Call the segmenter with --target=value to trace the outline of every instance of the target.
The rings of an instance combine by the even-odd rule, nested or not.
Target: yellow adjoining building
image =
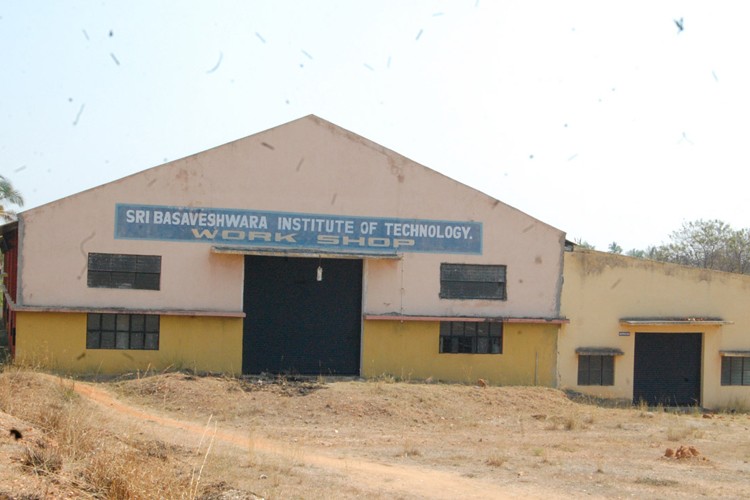
[[[561,311],[570,321],[562,326],[558,341],[558,386],[598,397],[628,399],[666,405],[698,405],[706,407],[750,407],[750,276],[656,262],[599,252],[576,249],[565,254],[564,277]]]

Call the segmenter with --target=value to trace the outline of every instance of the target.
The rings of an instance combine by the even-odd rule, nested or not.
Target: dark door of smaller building
[[[633,390],[633,401],[637,404],[643,401],[651,405],[661,404],[667,406],[691,406],[700,404],[702,333],[636,333]]]

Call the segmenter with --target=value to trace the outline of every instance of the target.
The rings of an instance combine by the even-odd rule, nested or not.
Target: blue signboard
[[[259,248],[306,249],[349,253],[390,253],[415,252],[470,254],[482,254],[482,224],[478,222],[343,216],[215,208],[117,204],[115,219],[115,238],[210,243],[217,245],[232,245]]]

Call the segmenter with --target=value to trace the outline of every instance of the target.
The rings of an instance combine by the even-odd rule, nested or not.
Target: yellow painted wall
[[[362,354],[362,374],[365,378],[389,375],[404,379],[426,379],[430,377],[436,380],[469,383],[475,383],[480,377],[493,385],[532,385],[555,386],[557,325],[505,324],[503,335],[503,354],[439,354],[439,322],[373,320],[364,322]]]
[[[564,282],[561,299],[561,315],[571,320],[561,330],[558,342],[559,387],[572,389],[587,394],[603,397],[632,399],[635,333],[680,333],[701,332],[703,336],[701,403],[704,407],[719,408],[735,405],[750,407],[750,386],[721,386],[721,350],[750,350],[750,276],[713,271],[638,259],[601,252],[577,250],[565,253]],[[625,355],[615,356],[615,384],[611,386],[577,386],[578,357],[574,350],[580,347],[619,348]],[[709,325],[634,326],[621,324],[621,318],[708,318],[720,318],[731,323],[717,326]],[[631,334],[624,337],[618,333],[626,331]]]
[[[108,350],[86,349],[86,314],[74,313],[17,312],[16,360],[21,363],[69,373],[120,373],[141,370],[186,369],[237,374],[241,373],[242,363],[242,319],[233,318],[162,316],[160,320],[159,350]]]

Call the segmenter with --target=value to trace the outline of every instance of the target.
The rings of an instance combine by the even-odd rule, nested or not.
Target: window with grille
[[[750,357],[741,356],[723,356],[721,363],[721,385],[750,385]]]
[[[578,385],[596,385],[607,386],[614,385],[614,355],[588,355],[580,354],[578,357]]]
[[[502,354],[503,324],[499,322],[475,321],[471,322],[457,321],[446,321],[440,323],[440,353],[494,354]]]
[[[155,290],[160,290],[161,256],[88,253],[88,274],[87,279],[88,287],[97,288],[109,288]]]
[[[153,350],[159,350],[160,317],[158,315],[128,314],[89,313],[87,319],[86,349],[93,349]]]
[[[441,286],[440,291],[440,298],[447,299],[477,299],[506,300],[506,265],[483,265],[442,263],[440,273]]]

